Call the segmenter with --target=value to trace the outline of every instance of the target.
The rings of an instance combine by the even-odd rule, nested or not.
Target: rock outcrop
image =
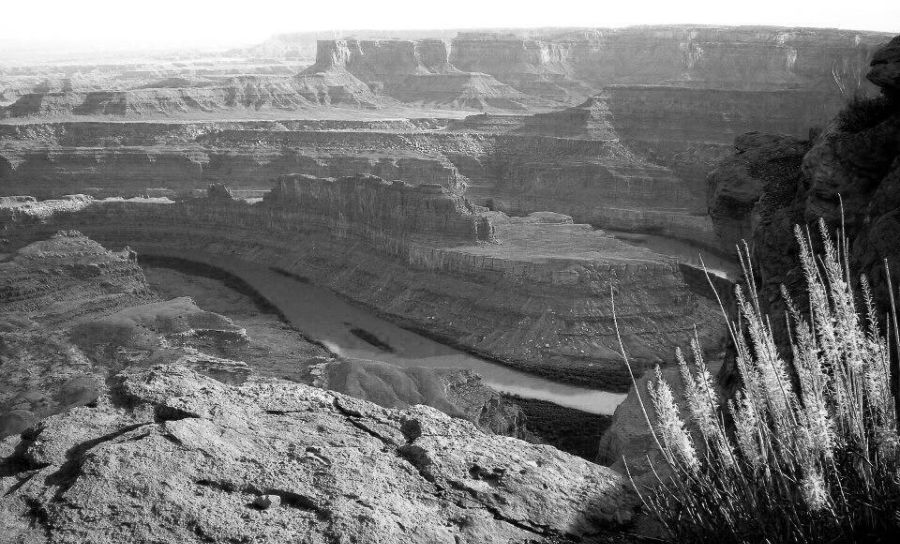
[[[866,77],[872,83],[882,89],[883,93],[894,100],[898,99],[897,93],[900,93],[900,36],[893,38],[890,42],[876,52],[873,56],[870,65],[870,69]]]
[[[113,379],[95,405],[48,418],[32,432],[0,441],[0,515],[7,539],[31,542],[194,542],[251,540],[274,543],[298,538],[306,542],[332,542],[351,538],[363,542],[555,542],[572,537],[587,542],[604,541],[611,530],[630,519],[637,504],[626,480],[615,472],[548,447],[481,433],[471,424],[423,406],[401,411],[389,410],[343,395],[284,381],[251,379],[242,385],[228,385],[176,365],[123,373]]]
[[[732,253],[736,252],[736,247],[742,240],[751,241],[754,223],[753,210],[763,193],[774,202],[783,202],[794,197],[800,178],[800,165],[804,156],[810,147],[810,142],[789,136],[751,132],[736,138],[734,146],[735,155],[723,161],[709,174],[707,202],[710,214],[722,250]]]
[[[887,81],[882,98],[857,99],[848,103],[842,112],[808,144],[779,138],[765,138],[778,145],[758,147],[758,155],[745,163],[739,156],[730,165],[738,164],[737,175],[727,175],[731,167],[728,163],[711,180],[711,194],[731,191],[731,185],[746,192],[746,206],[751,204],[752,252],[758,276],[759,297],[772,317],[783,315],[785,308],[779,292],[782,283],[794,294],[804,290],[803,276],[799,266],[793,232],[793,225],[813,223],[823,218],[832,230],[844,225],[849,245],[850,268],[869,277],[876,302],[885,306],[888,299],[884,263],[886,259],[894,270],[900,269],[900,256],[896,242],[900,226],[900,102]],[[897,68],[889,61],[896,39],[873,58],[872,80],[877,82]],[[776,335],[785,338],[783,320],[773,319]],[[720,198],[711,211],[713,217],[728,215],[717,208],[725,203]],[[734,378],[734,369],[726,366],[725,381]],[[761,188],[759,199],[752,203],[757,187]],[[726,224],[722,228],[726,231],[732,227]]]
[[[428,405],[452,416],[468,419],[485,432],[531,440],[533,436],[526,428],[526,419],[521,409],[482,383],[481,377],[471,370],[417,368],[404,368],[372,361],[357,361],[341,360],[325,364],[319,371],[321,376],[313,383],[320,387],[372,402],[387,408],[408,408],[415,405]]]
[[[498,81],[488,74],[477,72],[463,72],[450,64],[450,44],[441,40],[349,40],[324,40],[319,42],[316,63],[302,74],[345,74],[364,83],[377,94],[407,103],[468,109],[501,109],[524,110],[530,105],[538,105],[540,101]]]
[[[131,250],[113,253],[76,232],[60,232],[48,240],[34,243],[21,248],[6,261],[0,261],[0,369],[4,378],[0,393],[0,436],[20,433],[46,416],[96,402],[100,389],[109,376],[124,368],[178,360],[199,370],[213,373],[222,359],[216,355],[237,355],[248,341],[245,331],[223,316],[201,310],[188,297],[160,302],[150,288]],[[246,364],[229,362],[228,369],[236,380],[250,372]]]

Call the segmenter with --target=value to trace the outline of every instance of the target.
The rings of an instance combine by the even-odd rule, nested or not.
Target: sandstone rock
[[[753,232],[754,215],[753,210],[763,193],[778,202],[793,198],[800,180],[799,165],[810,146],[808,142],[790,136],[765,134],[753,132],[737,137],[734,146],[736,152],[734,156],[721,162],[710,174],[707,181],[708,186],[707,205],[723,251],[733,254],[741,240],[750,240]]]
[[[785,284],[803,310],[805,283],[797,255],[797,247],[792,230],[795,224],[813,223],[823,218],[832,230],[844,225],[849,244],[851,270],[869,277],[876,304],[884,310],[888,304],[884,260],[888,260],[892,268],[900,269],[897,243],[889,242],[898,232],[896,205],[900,200],[897,181],[900,170],[900,111],[890,95],[874,102],[855,101],[812,142],[799,167],[780,169],[763,188],[762,195],[754,207],[752,250],[760,299],[765,311],[772,316],[784,315],[785,305],[780,296],[781,284]],[[722,374],[723,381],[734,387],[737,371],[729,358]],[[787,342],[784,320],[773,319],[773,328],[777,340]],[[743,184],[739,175],[726,182],[727,176],[720,176],[710,182]],[[883,54],[875,54],[878,59],[886,59],[896,42],[891,42]],[[797,150],[788,148],[793,163]],[[873,69],[877,77],[881,64],[874,64]]]
[[[892,96],[897,97],[900,92],[900,36],[897,36],[877,51],[872,57],[870,64],[871,68],[867,74],[866,78]]]
[[[216,355],[245,355],[255,351],[244,330],[222,315],[201,310],[191,299],[184,297],[159,302],[152,292],[141,269],[128,252],[113,253],[75,231],[66,231],[20,248],[0,265],[0,372],[0,437],[23,432],[45,417],[77,407],[96,404],[105,391],[107,378],[122,368],[146,366],[161,362],[176,362],[229,383],[242,383],[251,370],[247,364]]]
[[[470,424],[423,406],[400,412],[307,386],[269,380],[252,380],[240,387],[228,386],[174,365],[121,375],[117,389],[127,405],[102,403],[96,408],[80,408],[48,419],[36,432],[3,451],[2,465],[9,476],[1,479],[0,517],[10,539],[37,542],[192,542],[250,539],[265,543],[299,538],[309,543],[356,538],[363,542],[553,542],[566,536],[595,542],[620,520],[627,520],[638,503],[625,480],[611,470],[556,451],[513,439],[482,434]],[[272,502],[263,510],[257,502]]]
[[[281,505],[281,496],[276,494],[259,495],[253,502],[254,505],[263,510],[269,509],[271,507],[277,507]]]
[[[482,383],[480,376],[469,370],[418,368],[403,368],[372,361],[337,360],[325,364],[321,369],[321,377],[314,385],[366,400],[388,408],[406,408],[419,404],[433,407],[449,415],[466,419],[473,422],[481,431],[520,438],[530,438],[522,410]]]

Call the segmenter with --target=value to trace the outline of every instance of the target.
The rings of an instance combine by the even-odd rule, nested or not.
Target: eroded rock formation
[[[624,478],[608,469],[548,447],[481,433],[472,424],[421,406],[401,412],[301,384],[255,378],[233,387],[178,366],[161,366],[117,375],[93,407],[84,407],[47,419],[35,431],[0,441],[0,517],[7,538],[31,542],[89,541],[94,542],[134,541],[193,542],[238,540],[327,542],[354,537],[370,542],[553,542],[566,537],[602,540],[607,529],[630,519],[637,502]]]
[[[772,317],[783,315],[785,306],[779,292],[783,283],[791,293],[802,293],[805,285],[799,264],[793,226],[811,224],[815,239],[819,230],[813,223],[823,218],[831,229],[845,227],[849,245],[851,270],[869,277],[876,302],[885,306],[888,301],[884,262],[888,261],[893,270],[900,269],[897,238],[900,233],[900,162],[900,104],[895,93],[897,86],[886,74],[895,73],[898,59],[890,56],[896,45],[896,39],[874,56],[870,75],[873,82],[883,85],[883,96],[875,99],[850,101],[837,117],[808,144],[778,137],[751,136],[752,140],[771,143],[757,147],[745,158],[740,155],[727,163],[710,179],[712,196],[737,191],[744,193],[743,215],[737,217],[746,229],[748,209],[752,236],[752,250],[761,300]],[[727,216],[727,199],[713,198],[711,214],[714,218]],[[776,336],[785,338],[783,320],[773,319]],[[733,225],[718,221],[724,233],[734,229]],[[734,377],[734,368],[726,368],[725,377]]]
[[[4,378],[0,393],[0,436],[22,432],[46,416],[96,401],[100,387],[118,370],[175,362],[229,383],[242,383],[250,373],[311,383],[314,377],[313,367],[356,368],[356,373],[343,373],[344,379],[325,379],[324,386],[392,407],[427,404],[456,417],[469,419],[485,431],[530,438],[522,411],[482,383],[476,374],[464,371],[417,369],[414,374],[382,364],[380,374],[338,358],[297,331],[281,326],[276,316],[273,323],[248,322],[203,310],[188,296],[164,300],[151,290],[132,250],[113,253],[74,230],[20,248],[7,260],[0,260],[0,365]],[[371,386],[361,388],[348,384],[347,375],[394,377],[392,388],[399,396],[392,399],[377,395]],[[260,335],[260,339],[249,335],[244,323]],[[209,190],[214,199],[223,189],[214,187]],[[272,311],[260,303],[256,313]],[[29,211],[34,202],[22,201]]]
[[[55,214],[44,227],[26,227],[17,236],[39,236],[42,231],[72,225],[109,245],[128,245],[143,253],[182,256],[201,254],[230,255],[295,273],[381,311],[398,321],[465,348],[548,377],[610,389],[624,390],[628,382],[620,357],[612,319],[610,288],[615,289],[618,318],[626,347],[639,367],[671,360],[673,346],[686,343],[696,324],[706,346],[715,348],[722,329],[714,303],[691,292],[678,265],[659,255],[627,244],[563,216],[546,214],[518,219],[480,209],[439,187],[412,187],[368,177],[322,180],[286,176],[260,203],[197,198],[179,203],[97,201],[81,212]]]
[[[457,369],[403,368],[373,361],[353,361],[346,360],[330,362],[319,369],[320,377],[313,384],[321,387],[373,402],[381,406],[391,408],[406,408],[419,404],[434,407],[447,414],[469,420],[485,431],[525,439],[534,439],[534,435],[526,429],[526,419],[521,409],[491,389],[483,385],[480,377],[474,371]]]

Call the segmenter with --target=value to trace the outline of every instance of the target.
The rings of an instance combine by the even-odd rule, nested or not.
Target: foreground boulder
[[[625,479],[608,469],[546,447],[480,432],[472,424],[419,405],[404,411],[384,409],[368,402],[300,384],[252,378],[241,386],[227,385],[174,364],[118,375],[93,408],[82,407],[45,419],[37,429],[0,443],[0,525],[8,542],[289,542],[556,542],[570,538],[603,542],[610,529],[629,519],[637,502]]]
[[[375,361],[333,359],[319,366],[318,376],[313,385],[369,401],[386,408],[406,408],[418,404],[430,406],[450,415],[472,421],[481,431],[526,439],[535,439],[526,428],[526,417],[521,408],[484,384],[480,376],[472,370],[463,369],[414,367],[406,368]]]

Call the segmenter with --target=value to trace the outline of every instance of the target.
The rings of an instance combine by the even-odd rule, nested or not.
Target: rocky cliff
[[[542,217],[510,218],[500,213],[480,211],[440,188],[407,187],[371,178],[355,178],[333,181],[290,177],[259,203],[202,198],[174,204],[99,201],[79,212],[57,214],[43,229],[72,225],[111,245],[129,245],[141,253],[189,255],[203,253],[234,256],[292,272],[377,309],[398,321],[465,348],[525,370],[561,380],[620,390],[628,385],[619,357],[610,304],[610,287],[615,288],[618,317],[627,349],[639,367],[672,359],[672,347],[686,342],[695,323],[707,346],[715,346],[722,331],[712,302],[691,292],[678,265],[659,255],[627,244],[566,218]],[[33,226],[24,230],[33,234],[42,230]]]
[[[550,209],[605,228],[656,232],[716,247],[717,241],[704,204],[705,177],[717,161],[730,153],[732,138],[746,131],[781,132],[801,138],[836,112],[844,95],[872,90],[861,74],[883,34],[809,29],[674,27],[648,27],[626,29],[511,33],[462,33],[455,39],[321,39],[315,63],[293,76],[252,74],[229,77],[178,73],[174,66],[116,76],[119,66],[97,74],[99,89],[81,84],[38,86],[5,109],[10,118],[0,125],[0,186],[6,194],[28,194],[47,198],[80,191],[100,196],[177,195],[222,182],[236,189],[266,190],[270,179],[292,172],[330,178],[366,173],[416,184],[440,184],[460,194],[464,189],[478,203],[520,215]],[[240,119],[249,116],[270,121],[119,123],[37,122],[48,118],[93,120],[115,116],[125,119]],[[460,121],[445,119],[467,109],[518,111],[535,115],[504,115]]]
[[[407,103],[425,104],[466,109],[502,109],[523,110],[532,105],[538,105],[542,102],[498,81],[488,74],[479,72],[463,72],[450,64],[450,43],[440,40],[355,40],[323,40],[318,43],[316,63],[301,74],[346,74],[364,83],[376,93]]]
[[[825,29],[754,27],[647,26],[616,29],[594,29],[502,34],[478,32],[463,32],[454,40],[450,59],[452,64],[462,70],[486,72],[511,85],[567,84],[567,80],[575,80],[596,88],[611,84],[655,84],[740,90],[765,90],[803,87],[809,89],[823,88],[833,85],[832,68],[844,79],[851,89],[864,86],[865,65],[878,45],[890,38],[889,34]]]
[[[512,542],[609,541],[617,528],[632,517],[637,502],[624,478],[608,469],[548,447],[481,433],[473,425],[426,407],[392,411],[343,395],[289,382],[252,378],[241,385],[228,385],[179,366],[161,366],[116,375],[94,405],[49,418],[29,433],[0,441],[0,520],[9,539],[28,542],[197,542],[243,540],[278,542],[299,538],[306,542],[331,542],[350,539],[366,542]]]
[[[477,116],[453,123],[438,120],[333,122],[327,121],[198,123],[54,123],[2,127],[0,133],[8,136],[0,146],[0,187],[7,192],[48,198],[75,192],[88,192],[96,196],[164,195],[173,197],[206,187],[209,183],[225,183],[235,189],[267,191],[271,179],[291,172],[321,177],[337,177],[365,173],[416,184],[438,184],[495,209],[519,214],[550,209],[571,215],[579,221],[612,228],[655,231],[702,241],[712,238],[712,230],[703,216],[693,216],[701,200],[691,187],[669,169],[647,160],[620,142],[605,102],[595,98],[577,107],[535,116]]]
[[[801,142],[790,138],[753,135],[737,140],[746,149],[721,167],[710,179],[711,212],[725,238],[733,237],[735,230],[749,233],[761,298],[771,315],[782,315],[785,308],[778,291],[783,283],[794,293],[802,292],[803,280],[796,254],[797,247],[792,230],[795,224],[810,224],[822,217],[832,230],[844,225],[849,243],[850,269],[869,276],[876,302],[887,305],[885,259],[893,270],[900,270],[900,264],[896,241],[900,228],[900,203],[898,159],[900,155],[900,103],[897,96],[900,85],[898,75],[900,40],[898,36],[873,57],[869,78],[881,87],[883,96],[872,99],[857,99],[848,103],[838,116],[810,142]],[[781,320],[776,320],[776,332],[784,332]],[[734,369],[727,368],[726,377],[734,377]],[[729,210],[732,202],[738,202],[733,211]]]

